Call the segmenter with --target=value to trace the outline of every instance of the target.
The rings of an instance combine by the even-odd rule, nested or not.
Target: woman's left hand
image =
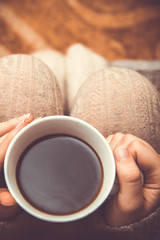
[[[0,123],[0,172],[2,171],[5,157],[6,152],[8,147],[10,143],[17,133],[29,123],[32,122],[33,118],[32,114],[29,113],[18,118],[14,118],[8,121]],[[12,208],[13,210],[13,212],[8,210],[10,207],[16,205],[16,203],[14,199],[10,193],[9,192],[7,188],[0,188],[0,219],[6,219],[8,215],[11,216],[15,210],[17,208]]]

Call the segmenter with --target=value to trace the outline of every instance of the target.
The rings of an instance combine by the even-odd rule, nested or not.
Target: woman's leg
[[[11,118],[20,116],[26,113],[31,112],[35,118],[50,115],[58,115],[63,114],[63,109],[60,89],[56,79],[52,71],[40,60],[32,56],[26,55],[18,54],[16,55],[11,55],[4,57],[0,59],[0,122],[5,121]]]
[[[84,120],[88,122],[98,129],[105,137],[116,132],[129,133],[133,134],[143,139],[149,143],[160,153],[160,97],[159,93],[156,89],[145,77],[134,71],[129,69],[112,67],[97,72],[90,77],[81,87],[74,101],[70,115]]]
[[[43,116],[52,115],[63,114],[63,109],[61,96],[61,92],[56,79],[53,73],[43,62],[32,56],[24,55],[10,55],[0,59],[0,122],[8,120],[14,117],[18,117],[29,112],[32,113],[35,118]],[[19,211],[19,208],[17,204],[7,207],[0,204],[0,239],[45,239],[45,233],[48,232],[48,224],[31,216],[24,211]],[[0,188],[5,187],[3,172],[0,172]]]

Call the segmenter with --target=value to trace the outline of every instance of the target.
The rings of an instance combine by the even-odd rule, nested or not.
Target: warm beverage
[[[22,194],[31,205],[43,212],[55,215],[68,215],[80,211],[90,205],[97,196],[101,188],[103,180],[103,172],[100,160],[96,153],[89,145],[77,138],[67,135],[51,135],[40,138],[29,145],[20,157],[17,167],[16,175],[19,188]]]

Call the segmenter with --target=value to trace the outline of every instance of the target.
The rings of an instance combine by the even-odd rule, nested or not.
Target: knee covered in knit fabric
[[[158,142],[160,142],[160,97],[159,93],[149,80],[134,70],[117,67],[110,67],[99,71],[90,76],[81,87],[74,101],[72,108],[71,115],[82,119],[88,122],[94,126],[106,137],[117,132],[128,133],[134,134],[138,137],[143,139],[149,143],[160,153],[160,148]]]
[[[63,112],[61,93],[58,83],[54,74],[47,65],[37,58],[29,55],[21,54],[17,54],[4,57],[0,59],[0,79],[1,77],[0,86],[1,96],[3,96],[3,100],[1,101],[0,120],[4,121],[14,117],[22,115],[27,112],[32,112],[35,117],[50,115],[62,114]]]

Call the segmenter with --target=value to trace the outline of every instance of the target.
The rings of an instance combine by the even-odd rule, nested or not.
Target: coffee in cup
[[[22,194],[31,205],[43,212],[55,215],[62,215],[73,214],[87,207],[96,198],[100,191],[103,179],[103,171],[99,157],[93,149],[89,145],[77,138],[67,135],[58,134],[60,135],[48,135],[36,140],[27,147],[20,157],[17,166],[16,173],[18,186]]]

